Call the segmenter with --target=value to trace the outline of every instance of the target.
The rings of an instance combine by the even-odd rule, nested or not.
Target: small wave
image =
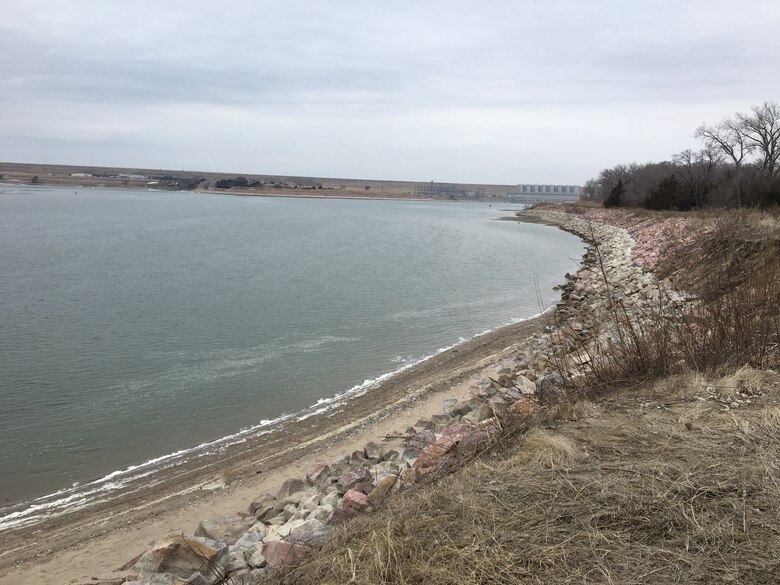
[[[93,481],[69,487],[36,499],[6,508],[12,511],[0,516],[0,532],[15,528],[27,526],[108,500],[107,495],[127,488],[132,484],[163,470],[183,464],[192,457],[201,457],[255,437],[270,433],[275,425],[291,420],[298,422],[327,412],[341,406],[350,399],[363,395],[379,384],[434,357],[476,338],[493,332],[502,327],[535,318],[544,313],[540,313],[530,317],[513,319],[501,326],[489,329],[468,338],[461,337],[454,343],[423,357],[415,359],[410,356],[393,358],[390,363],[403,363],[400,367],[364,381],[330,397],[317,400],[314,405],[295,413],[287,413],[273,419],[262,420],[258,424],[244,428],[235,433],[186,449],[180,450],[113,472]],[[300,344],[308,348],[315,348],[327,343],[349,341],[353,339],[333,336],[326,336]],[[148,479],[132,491],[146,488],[159,482]]]
[[[247,348],[211,349],[200,352],[178,352],[160,353],[157,357],[169,358],[179,362],[165,372],[152,376],[128,381],[107,387],[108,395],[118,392],[126,395],[126,399],[144,400],[148,394],[161,391],[170,392],[182,392],[192,383],[205,384],[242,375],[250,375],[266,363],[283,359],[289,355],[314,353],[331,344],[356,342],[360,338],[325,335],[317,338],[286,342],[276,341]]]

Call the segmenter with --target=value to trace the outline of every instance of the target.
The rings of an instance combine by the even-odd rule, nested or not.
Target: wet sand
[[[167,532],[192,533],[201,519],[245,510],[253,498],[264,493],[275,493],[282,482],[289,477],[302,477],[311,464],[318,461],[329,462],[374,440],[401,432],[421,418],[441,412],[443,399],[466,397],[469,388],[482,371],[509,354],[523,341],[541,329],[546,320],[541,316],[502,328],[476,338],[435,356],[384,381],[364,395],[349,400],[344,406],[299,422],[283,423],[271,433],[228,448],[217,455],[204,457],[163,472],[165,480],[157,485],[29,527],[0,533],[0,585],[56,585],[87,582],[93,577],[110,573],[146,549],[155,540]],[[383,441],[391,448],[401,445],[399,438]]]

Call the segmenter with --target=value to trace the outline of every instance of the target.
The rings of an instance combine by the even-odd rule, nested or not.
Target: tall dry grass
[[[780,543],[780,412],[776,392],[764,391],[764,402],[725,412],[719,402],[698,400],[710,388],[746,383],[767,389],[767,377],[745,369],[728,379],[711,379],[695,374],[677,376],[652,387],[617,392],[606,405],[578,402],[578,422],[552,425],[540,419],[523,440],[499,446],[464,468],[391,499],[381,511],[357,519],[337,531],[332,541],[275,581],[282,584],[487,584],[780,583],[780,564],[775,553]]]
[[[583,339],[563,323],[558,324],[583,366],[586,386],[600,387],[660,377],[688,369],[707,372],[744,363],[759,367],[772,367],[778,364],[780,337],[780,241],[767,236],[768,229],[775,229],[774,221],[763,213],[764,223],[721,222],[716,230],[705,233],[677,258],[667,260],[666,272],[671,272],[678,261],[677,272],[685,271],[687,284],[691,286],[696,300],[682,304],[674,302],[665,286],[659,286],[657,303],[648,305],[620,298],[610,298],[610,307],[602,328],[593,338]],[[613,286],[606,271],[601,271],[606,290],[612,292]],[[748,232],[755,236],[759,229],[763,235],[757,242],[744,239]]]

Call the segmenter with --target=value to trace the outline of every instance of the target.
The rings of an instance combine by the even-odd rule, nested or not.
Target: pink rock
[[[270,540],[264,542],[262,555],[266,560],[268,566],[274,571],[279,572],[306,554],[311,548],[304,545],[294,544],[278,540]]]
[[[463,438],[458,445],[458,451],[465,454],[471,454],[489,446],[491,442],[491,433],[483,430],[478,430]]]
[[[415,462],[414,467],[419,469],[434,468],[453,455],[458,443],[475,431],[476,426],[469,424],[453,424],[444,429],[440,438],[434,443],[424,448]]]
[[[366,483],[371,484],[372,478],[370,471],[364,467],[358,467],[340,477],[337,484],[339,491],[347,492],[356,486],[361,483]]]
[[[442,437],[433,444],[429,445],[421,451],[419,456],[412,466],[415,468],[433,468],[440,464],[449,455],[450,451],[454,448],[456,443],[446,437]]]
[[[473,432],[475,428],[473,425],[465,424],[453,424],[444,429],[441,436],[448,438],[452,442],[458,442]]]
[[[327,464],[323,463],[316,463],[311,467],[306,475],[306,477],[310,482],[315,483],[319,480],[324,480],[329,476],[330,472],[330,468]]]
[[[344,510],[351,514],[356,514],[361,512],[368,508],[370,504],[370,501],[367,495],[360,491],[353,489],[348,491],[344,494],[342,503]]]

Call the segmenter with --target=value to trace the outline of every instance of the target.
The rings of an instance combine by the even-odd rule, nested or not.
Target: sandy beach
[[[0,533],[0,585],[36,585],[84,583],[95,577],[112,572],[145,550],[156,539],[168,532],[192,533],[202,519],[245,510],[252,499],[264,493],[275,493],[286,478],[303,476],[313,462],[331,461],[360,447],[369,441],[381,441],[390,448],[400,447],[400,439],[383,437],[398,434],[421,418],[442,412],[444,399],[464,399],[473,383],[490,368],[543,326],[543,316],[502,328],[478,337],[433,357],[386,380],[364,395],[351,400],[341,408],[302,421],[282,424],[274,432],[229,448],[217,455],[196,460],[167,471],[163,482],[151,488],[29,527]]]

